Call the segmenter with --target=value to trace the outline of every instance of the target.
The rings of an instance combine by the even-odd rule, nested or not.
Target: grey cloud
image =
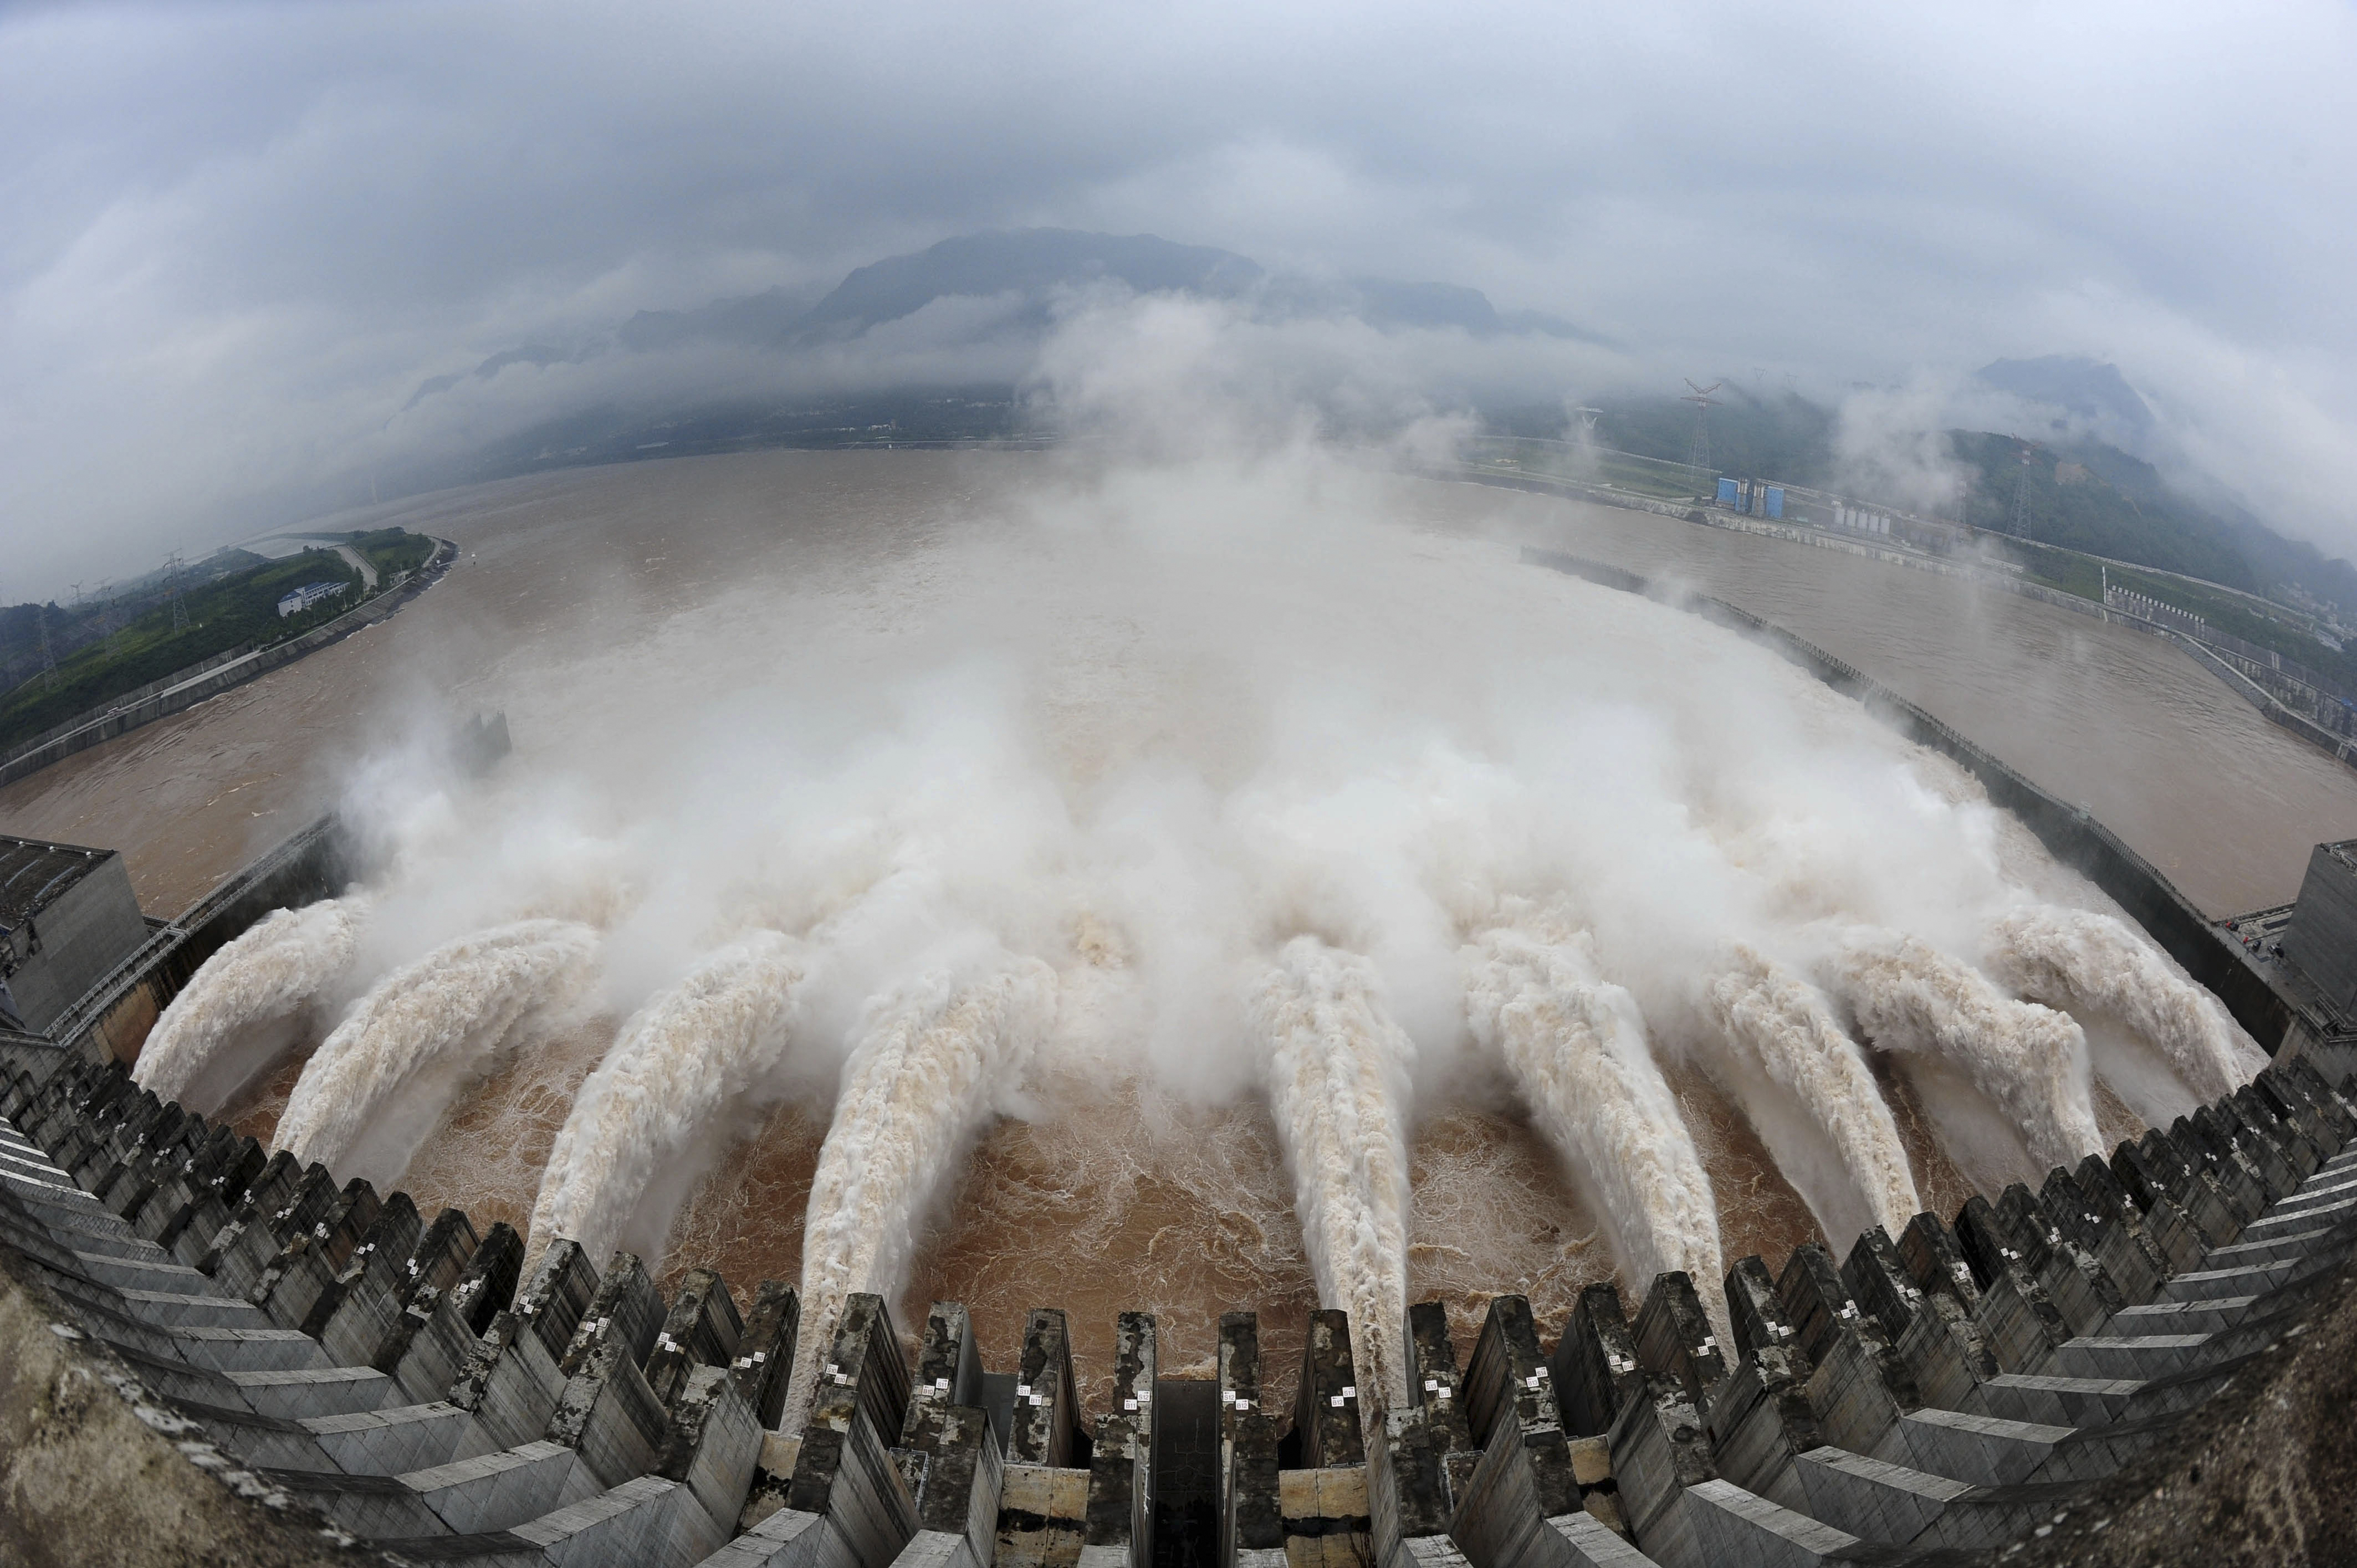
[[[645,310],[687,310],[776,288],[812,299],[856,266],[974,230],[1042,225],[1165,234],[1310,277],[1438,279],[1593,328],[1629,350],[1511,366],[1513,374],[1666,376],[1769,366],[1821,388],[1953,381],[1988,360],[2082,352],[2118,363],[2183,449],[2296,531],[2342,553],[2357,546],[2357,511],[2342,478],[2357,444],[2357,317],[2344,274],[2357,245],[2357,24],[2343,6],[1848,7],[1228,6],[1192,8],[884,6],[203,5],[30,9],[0,16],[0,508],[13,596],[225,536],[250,497],[323,487],[409,441],[399,416],[420,382],[522,347],[575,349]],[[522,416],[532,393],[572,395],[621,361],[510,368],[462,387],[484,428]],[[694,356],[663,355],[654,381],[691,381]]]

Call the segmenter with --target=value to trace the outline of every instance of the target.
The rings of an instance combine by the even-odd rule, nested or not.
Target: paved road
[[[362,575],[365,592],[372,593],[377,587],[378,575],[375,569],[350,546],[339,544],[336,548],[338,553],[348,563],[359,570]]]

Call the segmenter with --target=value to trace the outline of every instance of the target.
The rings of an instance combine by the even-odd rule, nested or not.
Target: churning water
[[[801,1282],[811,1350],[850,1290],[967,1296],[1000,1364],[1026,1305],[1071,1305],[1084,1376],[1100,1374],[1114,1307],[1161,1313],[1173,1366],[1203,1358],[1221,1306],[1265,1306],[1287,1324],[1314,1298],[1352,1310],[1369,1386],[1397,1394],[1401,1306],[1435,1290],[1469,1316],[1497,1289],[1557,1312],[1586,1280],[1685,1268],[1708,1296],[1735,1251],[1907,1219],[1953,1167],[2030,1177],[2095,1142],[2104,1106],[2211,1093],[2255,1067],[2254,1047],[2093,889],[2037,854],[1965,779],[1761,650],[1671,609],[1516,564],[1510,547],[1421,526],[1437,493],[1302,456],[1136,470],[776,457],[754,466],[837,486],[744,489],[683,510],[696,463],[535,489],[402,625],[472,594],[511,628],[491,643],[413,649],[381,690],[382,736],[352,742],[329,770],[350,811],[398,853],[353,898],[274,920],[221,952],[160,1025],[140,1076],[252,1113],[276,1142],[382,1182],[495,1171],[492,1208],[553,1234]],[[520,749],[483,784],[447,779],[417,736],[452,681],[472,704],[506,709]]]

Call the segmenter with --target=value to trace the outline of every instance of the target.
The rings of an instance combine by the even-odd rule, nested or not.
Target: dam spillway
[[[807,1197],[853,1144],[862,1106],[843,1069],[873,1043],[899,1071],[952,1060],[959,1017],[987,1024],[989,1071],[963,1076],[939,1125],[974,1156],[914,1175],[882,1226],[935,1230],[874,1251],[915,1294],[885,1293],[904,1316],[954,1294],[1003,1342],[1020,1329],[1025,1269],[1157,1279],[1139,1296],[1074,1301],[1082,1377],[1103,1388],[1114,1311],[1146,1306],[1200,1358],[1229,1304],[1254,1301],[1287,1352],[1310,1307],[1379,1274],[1386,1301],[1442,1293],[1466,1333],[1501,1281],[1560,1314],[1589,1281],[1763,1251],[2042,1175],[2016,1133],[1965,1120],[1986,1096],[1963,1075],[2005,1030],[1907,1051],[1853,1036],[1849,977],[1829,961],[1872,929],[1911,935],[1970,965],[2013,911],[2053,906],[2118,925],[2123,906],[1986,799],[1996,785],[1900,739],[1757,649],[1663,607],[1476,551],[1383,533],[1360,557],[1370,600],[1417,594],[1437,632],[1399,647],[1321,595],[1328,561],[1283,549],[1245,595],[1223,577],[1170,587],[1156,553],[1122,543],[1035,563],[980,613],[1011,650],[996,669],[921,656],[886,681],[864,670],[900,646],[823,622],[812,637],[855,643],[830,693],[752,687],[741,720],[669,752],[582,746],[598,726],[529,725],[523,752],[480,787],[406,784],[422,806],[395,821],[363,796],[354,827],[393,850],[318,918],[350,933],[350,960],[301,998],[261,951],[218,960],[297,1033],[266,1082],[188,1103],[267,1142],[316,1128],[348,1072],[381,1072],[397,1121],[348,1168],[433,1202],[667,1262],[694,1251],[737,1273],[802,1279],[814,1256]],[[1323,1099],[1275,1109],[1265,976],[1302,935],[1366,978],[1351,1015],[1378,1053],[1416,1202],[1393,1222],[1377,1183],[1311,1156],[1294,1129]],[[2097,1036],[2093,1098],[2061,1080],[2054,1124],[2115,1138],[2195,1099]],[[1682,1128],[1695,1154],[1632,1186],[1584,1182],[1577,1143],[1627,1125],[1647,1148]],[[1469,1010],[1493,932],[1544,939],[1487,1034]],[[584,966],[482,970],[541,919],[597,932]],[[2146,936],[2123,938],[2250,1070],[2261,1056]],[[1620,1109],[1589,1110],[1602,1081],[1538,1070],[1607,1036],[1631,1073]],[[1338,1241],[1313,1257],[1297,1220],[1331,1195],[1384,1238],[1372,1253]],[[607,664],[558,672],[607,719],[637,705],[645,673]],[[981,1000],[1032,960],[1052,969],[1052,996],[996,1011]],[[736,608],[673,628],[698,659],[737,645]],[[1518,1020],[1576,1000],[1588,1024],[1528,1034],[1520,1070],[1503,1048]],[[1362,659],[1397,712],[1385,717],[1334,693]],[[362,998],[394,1027],[328,1039],[338,1014]],[[1442,658],[1458,625],[1489,618],[1498,644]],[[479,981],[422,988],[423,970],[460,953]],[[1047,1207],[1066,1190],[1103,1193],[1077,1230]],[[1087,596],[1104,618],[1060,625],[1046,607]],[[1302,671],[1297,688],[1253,692],[1262,668]],[[425,1016],[445,1001],[481,1009],[451,1029]],[[1845,1151],[1839,1171],[1813,1165],[1823,1140]]]
[[[1926,729],[1907,747],[1727,639],[1664,637],[1664,610],[1522,569],[1538,586],[1528,650],[1565,624],[1605,654],[1631,640],[1682,662],[1639,688],[1672,737],[1574,719],[1622,749],[1554,758],[1490,744],[1392,745],[1461,692],[1402,671],[1416,713],[1392,735],[1322,701],[1289,713],[1304,743],[1270,759],[1169,672],[1101,638],[1016,703],[971,677],[886,692],[906,717],[852,758],[775,754],[776,718],[730,737],[791,781],[774,817],[727,798],[727,753],[691,747],[699,791],[620,793],[529,725],[515,766],[404,823],[358,816],[378,855],[303,895],[341,894],[219,947],[206,986],[158,1034],[208,1045],[221,1076],[288,1048],[257,1099],[140,1060],[137,1077],[267,1152],[283,1124],[346,1184],[359,1228],[456,1210],[493,1264],[511,1250],[527,1321],[561,1297],[621,1329],[638,1374],[498,1434],[506,1446],[630,1444],[592,1419],[617,1401],[652,1450],[683,1391],[655,1329],[709,1360],[793,1301],[798,1338],[759,1423],[771,1493],[790,1498],[807,1444],[834,1442],[845,1376],[896,1339],[908,1391],[851,1395],[881,1453],[902,1448],[938,1305],[983,1381],[952,1386],[998,1442],[994,1542],[1058,1563],[1086,1549],[1107,1422],[1216,1393],[1227,1458],[1163,1466],[1179,1510],[1218,1539],[1217,1484],[1241,1448],[1272,1455],[1279,1547],[1351,1555],[1407,1480],[1364,1457],[1387,1443],[1365,1412],[1471,1401],[1480,1343],[1506,1336],[1530,1379],[1552,1382],[1575,1319],[1607,1344],[1612,1289],[1634,1346],[1683,1323],[1725,1358],[1749,1286],[1799,1287],[1794,1243],[1819,1235],[1838,1274],[1862,1226],[1937,1254],[1926,1211],[1967,1238],[1970,1194],[2048,1193],[2051,1172],[1953,1116],[1974,1097],[2013,1104],[2067,1167],[2194,1112],[2201,1098],[2163,1086],[2223,1041],[2237,1083],[2261,1059],[2211,998],[2243,962],[2194,915],[2188,946],[2139,898],[2138,863],[2070,808],[2007,795],[2017,782]],[[1158,1109],[1097,1114],[1054,1097],[1076,1071],[1122,1083],[1195,1077],[1225,1117],[1142,1142]],[[1463,549],[1381,563],[1361,594],[1439,593],[1437,626],[1512,608]],[[1933,880],[1973,868],[1957,919],[1845,848],[1824,802],[1861,806]],[[1161,1187],[1174,1144],[1211,1175],[1237,1125],[1261,1141],[1242,1214],[1216,1187]],[[1603,847],[1641,822],[1687,854],[1665,898]],[[1563,1442],[1591,1518],[1626,1489],[1603,1430]],[[1351,632],[1274,573],[1258,607],[1308,618],[1300,647]],[[116,1057],[137,1050],[138,1004],[182,1006],[162,983],[95,1020]],[[1527,1187],[1488,1095],[1529,1106]],[[2122,1046],[2064,1014],[2120,1014],[2119,998],[2149,1001]],[[1532,843],[1586,855],[1517,883],[1498,876]],[[1432,1448],[1443,1481],[1470,1486],[1471,1429]],[[2090,1077],[2004,1068],[2014,1036]],[[808,849],[886,850],[848,878]],[[1192,940],[1240,970],[1163,968]],[[511,1382],[481,1367],[482,1390],[424,1402],[498,1402]],[[330,1066],[390,1112],[355,1117]],[[1720,767],[1731,728],[1765,772]],[[2243,1031],[2278,1043],[2266,1010],[2234,1006]],[[747,1127],[780,1102],[807,1133]],[[639,820],[626,836],[601,828],[582,803]],[[1464,1163],[1436,1165],[1435,1128],[1451,1129]],[[1138,744],[1176,731],[1185,768]],[[371,1026],[327,1048],[338,1011]],[[559,1373],[576,1347],[534,1331]],[[1222,1230],[1260,1250],[1236,1273]],[[1201,1557],[1175,1524],[1157,1551]],[[1808,1160],[1838,1130],[1839,1168]],[[1774,744],[1789,718],[1814,747]],[[1200,1420],[1170,1435],[1200,1455]],[[1631,773],[1629,754],[1680,766]]]
[[[1122,1315],[1111,1400],[1088,1407],[1073,1379],[1065,1315],[1046,1305],[1029,1315],[1013,1373],[992,1375],[965,1309],[942,1302],[904,1333],[882,1297],[853,1292],[825,1336],[808,1423],[775,1431],[806,1324],[791,1284],[730,1283],[698,1267],[667,1297],[629,1251],[594,1261],[569,1239],[549,1241],[528,1273],[518,1234],[297,1163],[136,1089],[119,1064],[15,1050],[0,1103],[0,1201],[12,1325],[45,1316],[54,1331],[11,1352],[67,1356],[143,1400],[139,1419],[178,1447],[151,1495],[119,1499],[126,1547],[186,1507],[175,1488],[232,1487],[288,1539],[351,1538],[399,1562],[603,1564],[1232,1564],[1704,1565],[1855,1561],[1869,1547],[1964,1563],[2054,1530],[2111,1480],[2204,1438],[2204,1411],[2312,1326],[2345,1316],[2357,1200],[2357,1078],[2334,1088],[2305,1056],[2282,1062],[2185,1121],[1989,1200],[1778,1260],[1738,1259],[1723,1282],[1732,1337],[1717,1336],[1688,1273],[1661,1273],[1639,1297],[1591,1284],[1563,1324],[1540,1324],[1521,1295],[1497,1295],[1467,1345],[1429,1303],[1403,1316],[1406,1399],[1382,1401],[1345,1311],[1315,1313],[1297,1373],[1265,1364],[1251,1311],[1223,1316],[1212,1376],[1166,1376],[1150,1314]],[[89,1417],[50,1423],[59,1462],[102,1434]]]
[[[264,1512],[346,1533],[399,1561],[509,1563],[1173,1564],[1687,1564],[1848,1561],[1871,1549],[1964,1562],[2057,1529],[2115,1481],[2204,1438],[2207,1403],[2342,1304],[2357,1169],[2357,1079],[2327,1081],[2330,1019],[2285,1025],[2276,1065],[2185,1118],[1943,1216],[1920,1210],[1835,1245],[1741,1257],[1717,1277],[1668,1269],[1631,1289],[1593,1282],[1552,1319],[1517,1293],[1494,1294],[1469,1334],[1434,1300],[1408,1304],[1394,1326],[1343,1310],[1313,1311],[1293,1364],[1265,1358],[1258,1314],[1224,1313],[1209,1365],[1176,1366],[1151,1312],[1118,1315],[1111,1378],[1097,1389],[1074,1374],[1072,1320],[1043,1302],[1002,1350],[954,1301],[904,1325],[873,1291],[830,1292],[823,1306],[785,1280],[731,1283],[694,1259],[673,1260],[665,1291],[640,1255],[475,1220],[299,1161],[141,1090],[104,1052],[110,1014],[153,994],[131,973],[117,1002],[82,1020],[81,1052],[10,1047],[0,1152],[20,1287],[41,1291],[157,1392],[185,1453],[262,1482]],[[317,897],[347,846],[326,826],[299,838],[213,902],[253,920],[267,896]],[[1286,1007],[1352,1008],[1352,969],[1309,950],[1275,992]],[[1311,1026],[1320,1037],[1384,1027],[1339,1017]],[[2212,934],[2204,969],[2243,961]],[[937,1026],[920,1011],[897,1051]],[[281,915],[251,930],[285,947]]]

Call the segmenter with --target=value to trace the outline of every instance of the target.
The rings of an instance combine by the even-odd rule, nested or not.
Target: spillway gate
[[[2204,1405],[2341,1303],[2357,1230],[2357,1078],[2332,1085],[2309,1058],[2281,1059],[2235,1093],[2073,1170],[1833,1249],[1806,1243],[1776,1266],[1746,1257],[1723,1280],[1728,1339],[1685,1274],[1661,1274],[1638,1301],[1593,1284],[1563,1324],[1539,1324],[1522,1296],[1498,1295],[1469,1345],[1432,1303],[1408,1313],[1409,1403],[1379,1410],[1340,1311],[1315,1314],[1291,1401],[1279,1408],[1252,1312],[1223,1317],[1213,1376],[1162,1376],[1152,1316],[1122,1315],[1110,1402],[1083,1409],[1061,1312],[1042,1306],[995,1375],[964,1309],[946,1302],[905,1326],[876,1295],[854,1295],[829,1343],[806,1428],[778,1431],[802,1321],[795,1291],[773,1280],[742,1292],[699,1268],[666,1300],[639,1258],[552,1240],[531,1269],[517,1233],[308,1168],[135,1088],[119,1064],[10,1047],[0,1065],[0,1243],[9,1324],[47,1323],[0,1355],[112,1390],[75,1419],[102,1424],[120,1401],[159,1447],[142,1484],[172,1493],[169,1529],[279,1531],[283,1562],[364,1557],[416,1563],[991,1568],[1560,1568],[1985,1561],[2070,1519],[2077,1500],[2201,1429]],[[28,1520],[49,1532],[105,1530],[139,1562],[136,1498],[113,1513]]]

